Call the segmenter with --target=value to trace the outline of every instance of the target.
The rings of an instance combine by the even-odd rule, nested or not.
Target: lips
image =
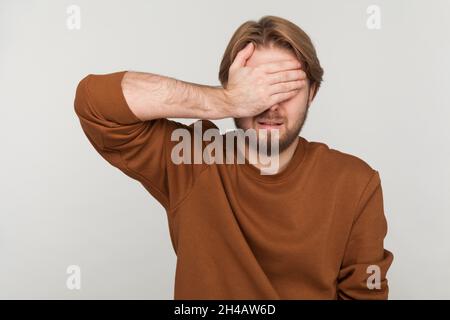
[[[279,126],[283,124],[283,121],[266,120],[259,120],[256,122],[260,125],[265,126]]]

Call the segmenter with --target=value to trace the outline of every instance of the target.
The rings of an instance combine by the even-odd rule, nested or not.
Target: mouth
[[[263,128],[270,129],[278,129],[282,127],[283,125],[283,121],[264,120],[258,120],[257,122],[258,126]]]

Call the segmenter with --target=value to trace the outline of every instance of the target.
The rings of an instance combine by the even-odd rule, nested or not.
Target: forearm
[[[122,89],[126,100],[133,113],[141,120],[149,120],[161,118],[184,118],[207,119],[218,119],[230,117],[230,108],[223,88],[192,83],[183,81],[173,78],[150,73],[136,72],[126,72],[122,80]]]

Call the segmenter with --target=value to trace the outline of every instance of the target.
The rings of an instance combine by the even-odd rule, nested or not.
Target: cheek
[[[294,123],[300,119],[304,114],[306,112],[307,106],[307,95],[303,94],[303,92],[302,92],[289,101],[290,102],[285,105],[285,110],[287,118],[290,120],[294,120],[295,121],[290,121],[288,122]]]
[[[306,89],[302,89],[294,98],[293,96],[292,102],[294,103],[302,109],[305,109],[307,105],[308,101],[308,92]]]

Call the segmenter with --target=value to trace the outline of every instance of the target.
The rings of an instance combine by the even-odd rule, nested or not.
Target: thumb
[[[244,67],[247,61],[251,56],[254,50],[254,46],[252,42],[249,42],[244,48],[239,51],[234,60],[231,66],[232,67],[234,68],[239,67]]]

